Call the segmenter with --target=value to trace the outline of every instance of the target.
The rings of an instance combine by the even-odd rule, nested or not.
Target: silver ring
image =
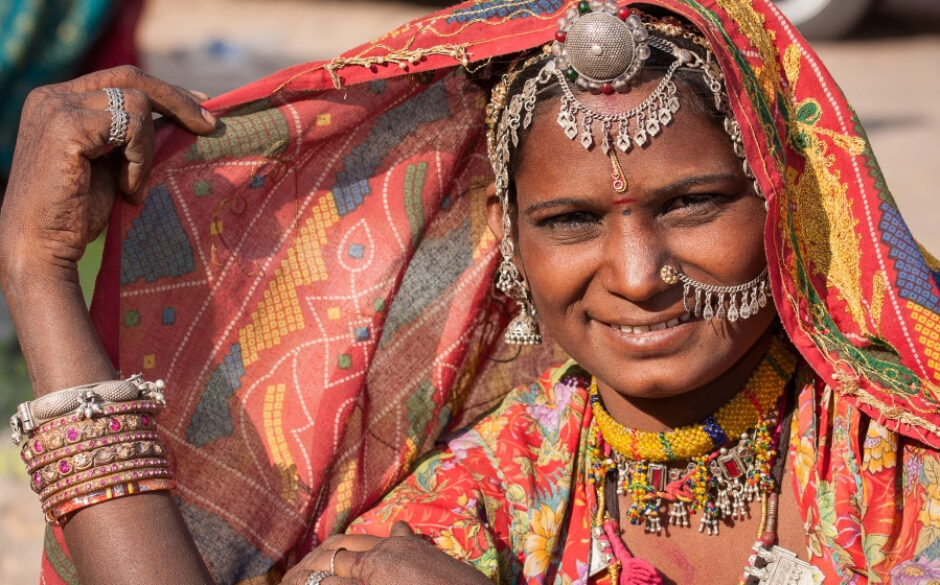
[[[111,121],[109,134],[107,144],[115,146],[120,146],[124,145],[127,139],[129,120],[129,115],[125,110],[121,109],[111,110]]]
[[[107,96],[109,104],[108,109],[109,111],[124,110],[125,106],[124,94],[122,89],[117,88],[108,87],[103,89]]]
[[[334,550],[330,558],[329,567],[329,572],[335,576],[335,560],[337,556],[340,551],[345,551],[348,549],[341,547]]]
[[[320,585],[322,581],[328,577],[332,576],[331,572],[319,570],[320,571],[314,571],[310,573],[304,582],[304,585]]]

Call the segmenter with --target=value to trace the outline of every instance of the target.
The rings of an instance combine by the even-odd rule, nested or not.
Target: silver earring
[[[763,308],[767,306],[770,293],[767,267],[754,279],[741,285],[731,286],[710,285],[696,281],[681,273],[672,265],[664,265],[660,272],[661,279],[670,286],[681,281],[683,285],[683,302],[685,310],[697,317],[701,317],[707,320],[716,319],[725,319],[733,323],[739,319],[747,319]],[[695,304],[690,306],[692,299]]]
[[[511,221],[506,207],[504,205],[502,220],[503,235],[500,245],[502,260],[497,272],[496,288],[514,300],[520,307],[520,312],[510,323],[504,335],[505,343],[513,345],[536,345],[541,343],[542,339],[537,322],[537,312],[532,302],[527,284],[512,259],[514,255],[514,245],[511,239]]]
[[[542,339],[537,322],[537,314],[533,303],[530,298],[528,287],[514,263],[508,258],[504,256],[498,270],[496,287],[516,302],[520,308],[520,312],[510,323],[505,333],[504,338],[507,344],[516,345],[536,345],[541,343]]]

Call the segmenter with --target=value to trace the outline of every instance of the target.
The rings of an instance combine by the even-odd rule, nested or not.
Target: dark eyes
[[[674,198],[667,203],[665,210],[667,214],[672,212],[687,213],[695,215],[704,214],[719,210],[722,205],[731,199],[728,195],[708,193],[684,195]]]
[[[684,195],[672,198],[665,202],[659,214],[662,218],[667,220],[673,216],[680,218],[691,216],[701,216],[720,211],[724,204],[734,197],[728,195],[712,193],[702,193]],[[537,227],[550,229],[554,231],[583,229],[601,224],[605,211],[583,210],[574,210],[553,214],[535,221]],[[629,205],[619,209],[623,213],[632,213],[634,206]]]
[[[573,211],[554,215],[538,220],[536,224],[539,227],[548,228],[552,230],[570,230],[595,225],[600,223],[600,216],[592,212],[584,211]]]

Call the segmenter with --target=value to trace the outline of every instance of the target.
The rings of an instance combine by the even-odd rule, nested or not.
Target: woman
[[[685,94],[674,112],[667,87],[634,73],[605,77],[612,93],[545,106],[551,57],[532,64],[534,85],[496,93],[490,112],[512,111],[512,95],[523,95],[519,119],[491,117],[495,147],[512,143],[512,125],[521,135],[521,150],[496,161],[488,215],[504,254],[499,281],[553,336],[596,377],[597,397],[587,409],[592,377],[577,369],[554,370],[532,393],[518,392],[489,421],[523,421],[533,405],[543,423],[516,433],[531,455],[553,438],[555,475],[533,474],[524,461],[485,461],[485,438],[431,459],[390,500],[402,499],[449,465],[463,486],[488,464],[496,482],[475,501],[456,501],[459,533],[434,530],[435,516],[415,508],[381,507],[358,526],[379,531],[399,513],[493,577],[584,580],[589,559],[618,556],[622,578],[700,578],[714,558],[720,580],[740,576],[760,519],[754,509],[741,520],[739,496],[727,491],[728,517],[744,526],[729,529],[718,515],[719,493],[703,498],[693,520],[719,544],[722,554],[705,557],[707,536],[670,529],[668,538],[632,533],[628,515],[656,533],[660,492],[619,479],[591,495],[588,485],[608,485],[608,448],[575,425],[607,411],[612,421],[655,432],[714,417],[730,431],[742,422],[720,408],[774,362],[783,372],[756,400],[757,421],[745,420],[758,490],[771,506],[774,483],[801,488],[781,491],[776,537],[781,547],[803,553],[808,524],[812,563],[830,580],[900,578],[931,571],[932,473],[937,445],[935,395],[927,350],[909,331],[930,331],[930,295],[910,293],[912,280],[936,293],[929,271],[873,179],[854,171],[850,204],[844,174],[872,163],[816,61],[768,3],[662,3],[701,30],[700,35],[654,15],[640,23],[658,22],[654,49],[679,78],[692,68],[722,117],[719,127]],[[495,345],[488,318],[499,314],[486,292],[497,266],[493,240],[467,208],[483,203],[488,176],[481,135],[485,94],[460,70],[425,74],[460,60],[467,67],[549,42],[568,7],[483,3],[424,20],[325,67],[291,70],[214,106],[226,116],[225,132],[194,141],[178,134],[162,137],[164,163],[153,173],[147,201],[113,228],[123,236],[121,266],[110,266],[98,295],[116,294],[119,267],[123,324],[99,320],[106,342],[120,326],[121,366],[156,371],[167,377],[169,404],[161,422],[180,480],[180,508],[160,491],[84,508],[66,517],[65,536],[83,579],[152,581],[197,582],[206,576],[188,543],[181,513],[217,581],[269,580],[369,505],[453,417],[455,409],[493,395],[485,382],[506,388],[504,371],[482,366]],[[71,265],[95,222],[41,225],[34,218],[73,218],[77,175],[70,166],[58,187],[24,162],[11,207],[4,209],[4,257],[20,259],[3,274],[39,390],[113,377],[67,288],[28,284],[68,281]],[[437,552],[399,527],[388,540],[353,535],[321,547],[286,577],[291,582],[398,579],[479,580],[481,575]],[[103,87],[137,88],[194,132],[209,132],[212,120],[179,90],[117,72],[46,91],[47,108],[79,103],[91,157],[114,132]],[[673,115],[644,147],[603,157],[604,117],[635,107],[634,96],[655,95]],[[122,192],[137,193],[150,154],[133,118],[118,179]],[[797,359],[770,331],[773,310],[760,304],[765,264],[786,335],[812,367],[793,377]],[[22,159],[35,169],[51,152],[37,113],[23,131]],[[774,474],[770,450],[792,428],[790,478]],[[529,489],[499,492],[513,483],[497,480],[502,470],[528,469]],[[731,325],[704,316],[756,305],[752,315]],[[738,158],[735,120],[757,185],[754,192]],[[134,532],[103,547],[96,534],[115,525]],[[69,569],[50,541],[48,579]],[[896,259],[897,279],[882,265],[866,273],[867,256]],[[429,491],[427,509],[438,513],[450,493],[441,487]],[[359,80],[343,97],[305,92]],[[687,56],[686,41],[711,50],[715,61]],[[708,284],[745,287],[713,293],[739,296],[708,301]],[[767,200],[766,258],[760,252],[762,210]],[[590,555],[591,522],[598,512],[598,550]],[[302,381],[321,389],[312,400],[295,392]],[[579,458],[596,452],[592,484]],[[412,75],[395,79],[387,63],[414,68]],[[54,339],[77,339],[63,360]],[[535,340],[525,318],[515,339]],[[49,307],[33,320],[25,320],[26,306]],[[877,489],[898,494],[885,502],[867,496]],[[551,119],[575,128],[573,144]],[[185,559],[169,575],[165,558]],[[177,337],[160,330],[185,323]],[[604,440],[615,449],[617,427]],[[912,503],[897,514],[895,500]],[[585,140],[586,118],[596,120]]]

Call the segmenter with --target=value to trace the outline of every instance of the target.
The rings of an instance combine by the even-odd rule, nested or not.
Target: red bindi
[[[614,205],[619,205],[633,203],[637,201],[635,198],[631,198],[627,197],[629,198],[624,198],[618,199],[613,202]]]

